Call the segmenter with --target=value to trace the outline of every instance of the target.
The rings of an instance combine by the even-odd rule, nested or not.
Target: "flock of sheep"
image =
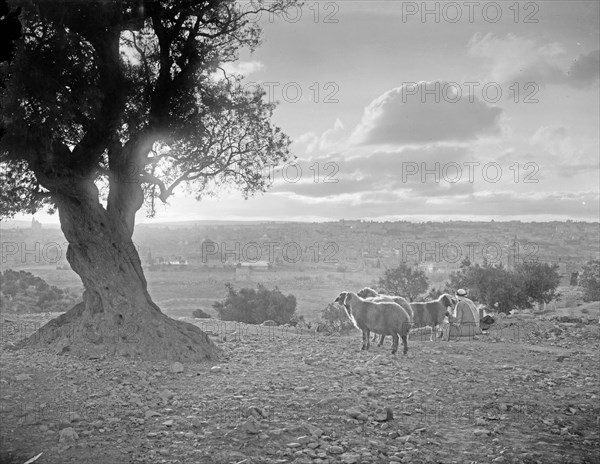
[[[431,327],[432,336],[439,326],[448,326],[451,321],[457,321],[456,314],[459,304],[469,307],[470,300],[461,300],[448,294],[443,294],[436,300],[425,302],[416,302],[410,303],[403,297],[378,294],[375,290],[367,287],[357,293],[351,292],[342,292],[334,302],[343,305],[347,315],[356,327],[362,331],[362,351],[370,348],[370,332],[381,335],[378,346],[382,345],[386,335],[391,335],[393,341],[392,354],[397,353],[399,338],[403,344],[403,352],[406,356],[408,350],[407,343],[408,332],[412,329]],[[477,332],[481,333],[479,326],[479,317],[477,317]]]

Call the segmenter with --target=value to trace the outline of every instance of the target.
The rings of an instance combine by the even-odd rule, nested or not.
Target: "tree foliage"
[[[582,272],[579,278],[579,285],[583,290],[583,297],[584,301],[596,301],[600,300],[600,260],[590,260],[583,268]]]
[[[559,266],[536,262],[525,262],[516,266],[514,270],[506,269],[502,264],[492,265],[486,262],[481,265],[477,263],[473,264],[467,259],[462,262],[459,270],[451,274],[446,285],[446,291],[453,292],[460,288],[469,289],[469,297],[501,312],[507,313],[515,308],[530,308],[533,303],[547,303],[561,296],[556,292],[560,279],[557,271]]]
[[[429,284],[428,279],[424,271],[420,269],[415,269],[406,263],[402,263],[397,268],[387,269],[384,274],[379,280],[378,285],[386,294],[405,297],[412,301],[416,301],[427,289]]]
[[[522,284],[523,300],[525,300],[524,307],[530,307],[532,303],[547,303],[560,297],[557,288],[560,282],[560,276],[558,273],[559,266],[556,264],[551,264],[534,261],[526,261],[516,266],[515,271],[517,278],[521,280]]]
[[[235,321],[253,324],[259,324],[267,320],[272,320],[280,324],[285,324],[290,322],[295,315],[296,307],[296,297],[290,294],[286,296],[276,287],[272,290],[267,289],[265,286],[259,283],[257,288],[242,288],[237,292],[230,283],[226,283],[227,295],[223,301],[217,301],[212,305],[218,312],[220,319],[227,321]]]
[[[216,188],[224,184],[238,188],[246,197],[269,187],[266,167],[289,159],[289,138],[270,122],[275,105],[264,100],[264,91],[259,87],[251,91],[243,89],[240,76],[227,74],[222,64],[236,60],[241,47],[253,50],[259,43],[259,29],[251,15],[258,10],[282,11],[292,0],[264,4],[260,1],[244,11],[232,0],[174,0],[102,2],[98,1],[28,2],[15,0],[11,3],[21,6],[22,37],[16,42],[15,62],[3,62],[0,72],[6,80],[2,94],[0,158],[0,207],[5,216],[59,204],[61,194],[72,197],[95,195],[129,215],[141,207],[145,199],[150,214],[154,214],[156,198],[164,202],[181,186],[198,197],[214,194]],[[131,185],[141,186],[144,195],[131,195]]]

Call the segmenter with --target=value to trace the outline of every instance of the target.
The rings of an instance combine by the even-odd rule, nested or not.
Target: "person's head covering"
[[[460,297],[465,297],[467,296],[467,292],[466,290],[461,288],[456,291],[456,295]]]

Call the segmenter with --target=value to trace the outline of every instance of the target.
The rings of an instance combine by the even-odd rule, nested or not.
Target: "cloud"
[[[247,61],[229,62],[222,65],[223,69],[229,74],[239,74],[243,76],[247,76],[250,74],[257,72],[261,70],[265,67],[263,63],[259,61],[254,60],[252,61]]]
[[[489,33],[484,36],[477,32],[470,40],[468,44],[468,52],[471,56],[482,58],[487,64],[491,78],[494,82],[503,83],[516,81],[523,82],[547,82],[560,81],[564,79],[564,74],[555,59],[565,52],[564,48],[558,43],[554,43],[538,46],[534,40],[520,37],[510,33],[504,38],[496,37],[493,33]]]
[[[469,181],[468,165],[463,164],[474,157],[467,149],[460,147],[439,147],[431,146],[398,151],[378,151],[371,153],[358,153],[351,156],[334,153],[324,159],[317,161],[298,161],[299,171],[295,168],[289,170],[286,181],[284,174],[278,172],[273,190],[278,193],[287,192],[306,197],[324,197],[351,194],[368,194],[376,195],[393,192],[407,198],[425,194],[432,196],[453,196],[473,193],[473,183]],[[315,177],[318,168],[319,177]]]
[[[573,62],[567,74],[569,77],[569,82],[576,87],[584,87],[592,84],[599,79],[600,73],[600,48],[599,50],[595,50],[587,54],[583,54]]]
[[[427,144],[439,142],[462,142],[476,139],[481,136],[490,135],[494,136],[501,134],[500,121],[502,109],[489,106],[475,96],[471,98],[453,85],[443,81],[426,82],[422,81],[417,84],[406,83],[383,94],[374,100],[366,107],[361,121],[353,133],[355,143],[365,145],[394,145]]]
[[[583,87],[592,84],[598,79],[599,71],[599,51],[597,50],[581,55],[575,59],[570,67],[565,66],[566,50],[561,43],[555,42],[540,45],[533,39],[521,37],[510,33],[503,38],[495,36],[492,32],[484,36],[477,32],[468,43],[468,55],[483,59],[487,66],[490,79],[496,83],[509,85],[515,82],[524,83],[533,82],[541,86],[551,84],[565,84],[575,87]]]
[[[433,197],[427,194],[408,198],[400,192],[365,192],[310,199],[294,193],[285,193],[278,195],[273,203],[279,205],[284,204],[287,210],[293,210],[296,215],[320,216],[324,219],[343,218],[371,218],[394,217],[398,219],[414,217],[434,217],[438,220],[448,220],[462,218],[473,220],[482,220],[511,218],[529,221],[539,217],[548,220],[560,218],[583,219],[597,221],[600,208],[599,196],[597,192],[556,192],[531,194],[527,195],[508,191],[499,192],[483,192],[451,197]]]
[[[296,144],[305,146],[304,152],[308,155],[314,155],[318,157],[333,150],[338,150],[346,146],[344,134],[345,134],[345,126],[339,118],[336,118],[333,127],[326,130],[320,135],[312,131],[304,134],[296,138],[295,142]]]
[[[530,142],[537,154],[536,159],[544,166],[544,170],[553,170],[559,177],[568,178],[583,174],[595,174],[596,180],[600,166],[598,159],[598,153],[600,149],[598,138],[593,139],[581,136],[577,137],[572,136],[565,126],[540,126],[531,137]]]

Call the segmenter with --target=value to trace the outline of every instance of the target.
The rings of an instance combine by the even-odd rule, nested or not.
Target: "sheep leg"
[[[403,354],[406,355],[408,350],[407,343],[407,335],[405,335],[401,336],[401,337],[403,345]]]
[[[395,334],[392,334],[393,344],[392,350],[392,354],[396,354],[398,347],[399,338],[397,333],[393,333]]]
[[[363,331],[362,329],[363,343],[361,350],[368,350],[370,346],[370,333],[369,329],[364,329]]]
[[[386,336],[382,334],[380,337],[379,344],[378,342],[378,347],[381,347],[383,345],[385,337]]]

